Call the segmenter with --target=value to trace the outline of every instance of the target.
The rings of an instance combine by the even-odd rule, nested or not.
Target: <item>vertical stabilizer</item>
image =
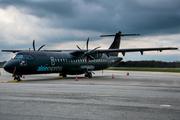
[[[114,40],[110,47],[108,48],[111,49],[119,49],[120,47],[121,36],[127,36],[140,35],[138,34],[122,34],[122,32],[120,31],[114,35],[101,35],[101,37],[104,37],[115,36]],[[109,56],[118,56],[118,52],[116,53],[110,53]]]
[[[116,34],[114,38],[114,41],[113,42],[109,48],[110,49],[119,49],[120,45],[121,35],[121,31],[120,31],[117,33]]]

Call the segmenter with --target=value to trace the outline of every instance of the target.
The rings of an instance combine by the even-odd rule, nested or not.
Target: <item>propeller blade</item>
[[[41,46],[38,50],[38,51],[45,46],[45,44]]]
[[[102,46],[97,46],[99,47],[94,48],[92,51],[97,49],[101,47]]]
[[[89,55],[90,58],[94,60],[96,59],[91,55]]]
[[[88,45],[89,39],[88,37],[86,45],[87,49],[88,52]]]
[[[82,49],[77,45],[76,45],[78,49],[82,51]]]
[[[35,40],[33,40],[33,48],[35,52]]]
[[[97,47],[90,51],[90,53],[94,52],[95,50],[101,47],[100,45],[99,47]]]

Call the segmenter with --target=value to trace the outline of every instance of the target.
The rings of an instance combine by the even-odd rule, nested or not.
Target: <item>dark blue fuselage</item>
[[[24,52],[19,52],[15,57],[7,62],[4,66],[4,68],[7,72],[18,75],[33,74],[41,74],[52,73],[56,73],[73,74],[71,75],[78,74],[82,74],[84,73],[84,69],[88,69],[89,71],[98,70],[102,70],[107,68],[122,60],[122,58],[121,57],[111,56],[108,57],[105,53],[101,58],[92,60],[88,60],[88,64],[86,58],[77,58],[67,52],[54,52],[34,51],[22,51]]]

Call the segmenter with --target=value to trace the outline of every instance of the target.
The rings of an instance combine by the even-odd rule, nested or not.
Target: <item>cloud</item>
[[[111,0],[113,1],[105,0],[33,0],[0,0],[0,43],[1,41],[0,49],[25,49],[32,48],[32,40],[35,39],[37,48],[43,44],[47,44],[44,49],[54,49],[64,48],[64,45],[68,44],[68,46],[75,46],[77,44],[84,44],[89,36],[92,44],[91,47],[93,48],[97,46],[104,46],[108,48],[114,38],[100,38],[99,36],[102,34],[114,34],[120,30],[124,33],[140,33],[142,36],[134,37],[124,37],[121,43],[121,48],[153,47],[173,46],[178,47],[180,46],[178,39],[179,39],[180,27],[180,1],[178,0],[171,1],[167,0],[153,0],[149,1],[145,0],[120,0]]]
[[[82,30],[88,30],[100,32],[108,32],[106,33],[113,32],[119,30],[126,32],[132,32],[137,31],[145,35],[148,34],[166,34],[179,33],[179,29],[180,25],[179,21],[180,19],[180,1],[176,0],[174,2],[166,0],[162,0],[156,1],[157,0],[147,1],[137,0],[133,1],[129,0],[121,0],[123,1],[115,0],[111,1],[105,0],[92,1],[80,0],[71,0],[41,1],[28,1],[22,0],[18,2],[6,1],[3,0],[2,5],[6,6],[10,6],[10,5],[14,6],[19,9],[26,14],[31,14],[29,15],[35,16],[40,19],[45,19],[49,22],[46,22],[42,21],[41,27],[56,28],[56,29],[63,28],[68,28]],[[29,10],[23,10],[27,8]]]

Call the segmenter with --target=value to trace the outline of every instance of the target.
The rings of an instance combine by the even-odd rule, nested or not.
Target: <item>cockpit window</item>
[[[24,59],[30,60],[29,59],[28,55],[24,55],[23,58]]]
[[[16,59],[23,59],[30,60],[34,58],[30,55],[17,55],[13,58]]]
[[[23,57],[23,55],[17,55],[13,58],[16,59],[22,59]]]

